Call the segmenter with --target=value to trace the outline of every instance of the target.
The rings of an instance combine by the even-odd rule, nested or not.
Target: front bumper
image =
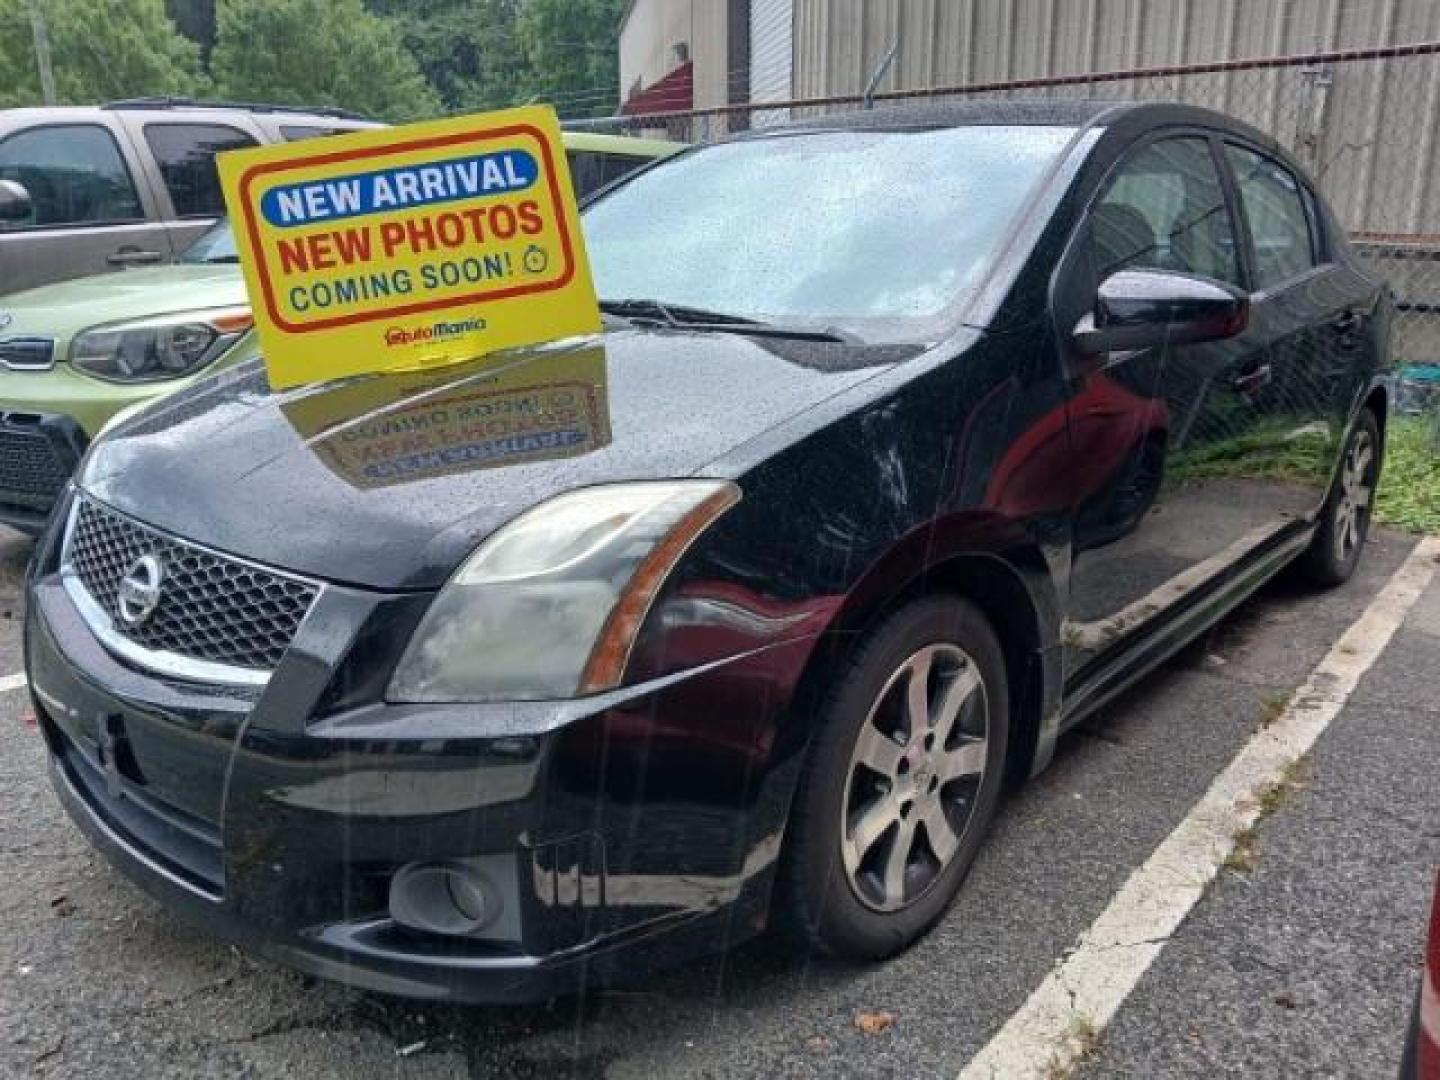
[[[39,533],[83,456],[87,438],[78,424],[68,416],[8,410],[0,403],[0,522],[30,533]]]
[[[763,928],[779,836],[794,777],[794,754],[777,753],[775,736],[790,682],[811,643],[798,641],[587,702],[483,707],[349,705],[333,685],[347,655],[366,648],[377,619],[405,620],[378,598],[334,593],[308,648],[298,640],[265,689],[224,691],[172,682],[127,667],[99,646],[53,574],[33,581],[26,637],[27,667],[56,790],[74,821],[114,864],[170,909],[207,931],[306,972],[369,990],[435,1000],[514,1003],[642,977],[651,968],[731,944]],[[485,936],[449,937],[406,930],[388,916],[388,882],[408,862],[486,859],[507,881],[513,911]]]

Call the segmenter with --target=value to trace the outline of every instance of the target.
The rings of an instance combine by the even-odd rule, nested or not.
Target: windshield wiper
[[[779,325],[741,316],[652,299],[603,299],[599,304],[601,312],[622,318],[635,325],[680,328],[693,331],[732,332],[762,336],[830,342],[850,342],[851,338],[832,328],[822,329]]]
[[[207,258],[203,261],[210,265],[223,264],[237,264],[241,261],[238,255],[219,255]]]

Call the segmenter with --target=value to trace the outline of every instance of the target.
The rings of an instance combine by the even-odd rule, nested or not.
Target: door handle
[[[133,247],[126,247],[119,249],[106,257],[106,262],[113,266],[127,266],[159,263],[163,257],[160,251],[145,250]]]
[[[1267,386],[1272,381],[1273,375],[1272,366],[1267,363],[1260,366],[1253,371],[1237,377],[1232,380],[1232,387],[1241,394],[1252,394]]]

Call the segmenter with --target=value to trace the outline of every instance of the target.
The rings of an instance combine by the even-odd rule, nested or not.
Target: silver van
[[[334,110],[205,103],[174,99],[139,99],[92,107],[49,107],[0,110],[0,294],[89,274],[170,261],[225,212],[214,160],[217,153],[246,146],[295,140],[378,126],[353,113]]]

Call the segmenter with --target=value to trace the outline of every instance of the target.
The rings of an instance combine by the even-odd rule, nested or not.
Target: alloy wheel
[[[988,703],[979,668],[963,650],[952,644],[932,644],[914,653],[892,673],[870,708],[857,736],[849,765],[842,808],[841,853],[850,886],[861,902],[877,911],[896,911],[913,903],[931,887],[949,865],[972,818],[986,768],[989,727]]]
[[[1367,533],[1374,492],[1375,447],[1369,431],[1359,428],[1343,463],[1340,479],[1339,497],[1334,516],[1335,550],[1342,561],[1349,559],[1352,554],[1364,541]]]

